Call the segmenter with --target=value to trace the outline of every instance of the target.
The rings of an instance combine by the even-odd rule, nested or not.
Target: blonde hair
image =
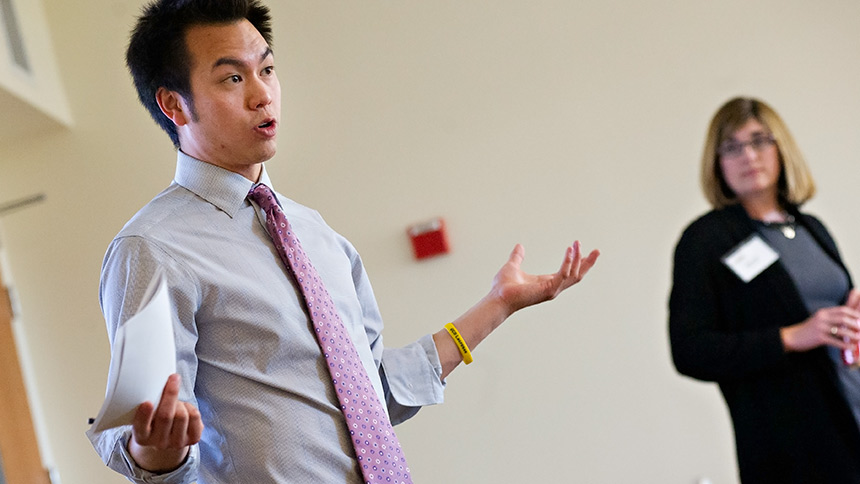
[[[754,119],[763,125],[774,137],[778,151],[781,167],[781,172],[778,184],[778,195],[780,203],[800,205],[812,198],[815,193],[815,184],[804,158],[784,122],[774,110],[764,102],[754,98],[737,97],[726,102],[713,116],[708,131],[701,162],[701,186],[706,199],[715,209],[738,203],[736,196],[726,183],[719,162],[719,146],[728,139],[750,119]]]

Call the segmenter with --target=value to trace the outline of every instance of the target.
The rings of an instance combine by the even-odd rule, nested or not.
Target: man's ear
[[[188,123],[191,118],[183,99],[176,91],[168,90],[161,86],[157,91],[155,97],[160,108],[164,115],[171,119],[176,126],[182,126]]]

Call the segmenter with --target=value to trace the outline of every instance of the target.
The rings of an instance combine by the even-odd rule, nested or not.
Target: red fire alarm
[[[449,252],[449,248],[444,220],[441,218],[436,218],[429,221],[408,227],[407,232],[411,241],[414,255],[416,259],[423,259],[447,253]]]

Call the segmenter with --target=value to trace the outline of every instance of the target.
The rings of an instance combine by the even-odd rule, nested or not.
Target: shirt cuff
[[[197,477],[197,463],[199,459],[199,448],[196,444],[191,447],[185,460],[179,468],[167,473],[157,474],[143,469],[138,466],[127,450],[128,433],[122,438],[117,440],[116,446],[109,467],[120,472],[133,482],[141,484],[191,484],[195,482]]]
[[[418,407],[443,403],[445,383],[441,380],[442,368],[433,338],[428,334],[411,344],[400,348],[386,348],[382,362],[383,368],[391,395],[398,404],[409,407]]]

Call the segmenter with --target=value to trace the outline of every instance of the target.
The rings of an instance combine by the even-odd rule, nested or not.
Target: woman
[[[860,483],[860,371],[842,362],[842,352],[856,346],[860,335],[860,291],[855,290],[832,237],[818,219],[798,209],[815,194],[814,182],[798,149],[782,120],[767,104],[755,99],[735,98],[723,105],[711,121],[703,154],[701,179],[704,193],[714,209],[688,225],[676,247],[669,308],[669,332],[674,364],[679,372],[697,379],[717,382],[732,415],[740,476],[743,483]]]

